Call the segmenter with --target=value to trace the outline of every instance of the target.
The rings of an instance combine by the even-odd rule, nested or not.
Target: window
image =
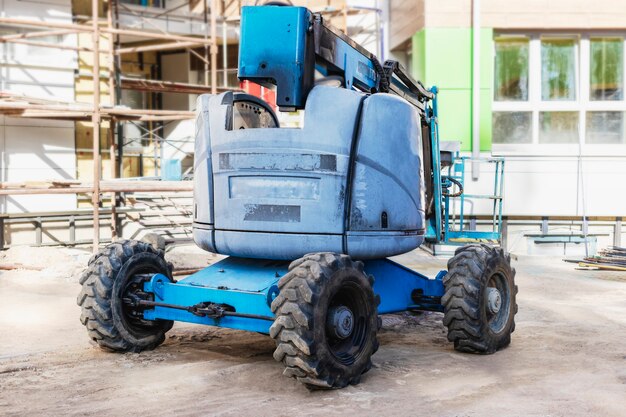
[[[575,41],[572,39],[543,39],[541,42],[541,56],[542,100],[576,100],[576,77],[575,54]]]
[[[525,151],[531,145],[537,152],[578,153],[578,146],[602,146],[608,152],[625,148],[611,148],[607,145],[626,145],[626,96],[624,92],[624,75],[626,71],[624,36],[615,32],[597,33],[553,33],[544,35],[537,33],[496,35],[494,42],[494,90],[492,112],[492,140],[496,151]]]
[[[532,143],[532,112],[493,112],[493,120],[492,139],[494,143]]]
[[[592,38],[590,42],[590,100],[623,100],[623,39],[615,38]]]
[[[624,112],[601,112],[591,111],[586,113],[586,138],[585,142],[589,144],[621,144],[626,143],[624,131]]]
[[[495,78],[494,99],[500,101],[524,101],[528,100],[528,55],[529,43],[527,38],[512,39],[507,38],[495,41]]]
[[[146,135],[146,122],[134,122],[123,123],[124,151],[125,155],[127,153],[137,155],[143,153],[143,146],[148,146],[151,135]],[[121,104],[132,108],[142,109],[146,107],[146,93],[140,91],[123,89],[121,92]],[[129,78],[139,78],[138,74],[125,74],[123,75]]]
[[[578,112],[571,112],[552,111],[548,112],[539,112],[539,143],[551,143],[556,144],[571,143],[578,144]]]

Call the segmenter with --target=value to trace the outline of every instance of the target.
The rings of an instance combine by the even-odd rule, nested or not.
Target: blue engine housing
[[[312,89],[306,99],[304,128],[259,128],[237,129],[232,127],[233,93],[199,96],[197,105],[194,194],[195,202],[193,232],[195,242],[205,250],[239,257],[290,260],[298,258],[307,253],[324,251],[348,254],[357,259],[383,258],[411,251],[422,243],[425,230],[422,162],[421,123],[417,109],[401,98],[388,94],[369,95],[348,89],[319,86]]]

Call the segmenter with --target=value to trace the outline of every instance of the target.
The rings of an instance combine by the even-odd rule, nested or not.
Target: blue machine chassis
[[[213,318],[174,308],[157,306],[144,312],[144,318],[150,320],[163,319],[252,331],[268,334],[274,316],[270,308],[272,300],[279,294],[278,281],[288,270],[289,262],[228,257],[178,282],[170,282],[168,278],[161,274],[156,274],[143,286],[146,292],[154,294],[154,301],[158,303],[189,307],[205,302],[232,307],[235,313],[259,316],[264,318],[228,316]],[[416,310],[443,311],[440,300],[444,290],[442,280],[446,270],[440,271],[435,278],[430,278],[388,259],[365,261],[365,271],[375,276],[374,293],[380,296],[381,302],[377,309],[379,314]]]
[[[386,61],[383,70],[390,84],[381,90],[382,73],[377,59],[340,32],[325,24],[323,19],[302,7],[243,7],[242,16],[238,78],[277,85],[277,105],[283,110],[304,108],[308,94],[314,84],[314,69],[326,76],[341,75],[347,89],[356,89],[367,92],[388,91],[405,98],[418,108],[429,123],[434,164],[435,220],[430,226],[438,240],[442,235],[442,216],[439,208],[443,198],[438,146],[436,86],[428,92],[396,63],[390,67]],[[270,308],[272,301],[279,294],[278,282],[288,271],[289,262],[229,257],[173,284],[165,275],[156,274],[143,288],[154,295],[154,305],[144,312],[144,318],[149,320],[164,319],[268,333],[274,316]],[[382,299],[377,311],[382,314],[410,310],[444,311],[440,301],[444,293],[442,279],[447,271],[441,271],[432,279],[387,259],[365,261],[365,271],[375,277],[374,292]],[[232,314],[213,318],[192,308],[207,303],[247,317]],[[432,99],[432,107],[427,106]]]

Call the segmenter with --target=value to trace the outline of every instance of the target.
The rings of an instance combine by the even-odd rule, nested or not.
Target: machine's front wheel
[[[352,261],[349,256],[330,253],[310,254],[291,263],[288,273],[278,282],[280,292],[270,307],[277,317],[270,329],[270,336],[277,342],[274,358],[286,366],[284,375],[296,378],[310,389],[323,389],[340,388],[359,382],[362,374],[371,369],[371,356],[378,349],[377,334],[380,324],[377,312],[377,300],[372,289],[373,279],[364,273],[362,262]]]
[[[81,322],[87,329],[89,337],[103,349],[121,352],[129,351],[136,352],[153,349],[164,341],[166,332],[171,329],[173,322],[161,320],[151,321],[143,320],[141,308],[133,306],[132,299],[140,298],[147,299],[151,296],[143,291],[143,285],[153,274],[160,273],[172,279],[170,265],[165,261],[163,251],[156,249],[148,243],[130,240],[111,243],[92,257],[80,280],[82,288],[76,300],[81,309]]]
[[[448,329],[448,340],[452,341],[456,350],[471,353],[490,354],[510,344],[511,334],[515,328],[514,316],[517,312],[516,296],[518,289],[514,281],[515,271],[510,264],[510,257],[503,249],[482,244],[472,244],[457,249],[455,256],[448,261],[448,273],[443,279],[445,291],[442,301],[444,308],[444,323]]]

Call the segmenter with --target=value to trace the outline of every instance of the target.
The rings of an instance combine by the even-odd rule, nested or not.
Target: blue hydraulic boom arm
[[[325,22],[321,14],[312,12],[303,7],[267,6],[263,7],[245,6],[242,13],[240,49],[238,78],[264,84],[273,84],[277,86],[277,104],[281,111],[290,111],[304,108],[307,96],[314,84],[316,70],[324,76],[340,76],[346,89],[354,88],[368,93],[387,92],[401,96],[424,112],[426,102],[433,99],[435,95],[413,79],[397,61],[386,61],[382,66],[377,58],[337,29]]]

